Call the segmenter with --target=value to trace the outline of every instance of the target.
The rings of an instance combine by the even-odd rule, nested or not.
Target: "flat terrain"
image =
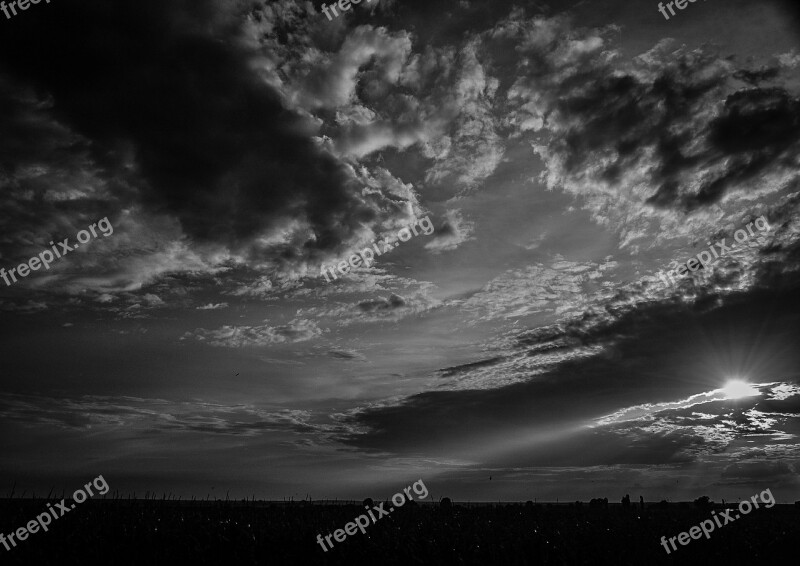
[[[625,509],[616,504],[606,508],[513,504],[441,507],[431,504],[404,507],[366,528],[366,535],[357,533],[324,554],[315,538],[341,528],[364,510],[361,505],[274,504],[255,502],[181,503],[156,501],[95,500],[86,502],[51,524],[49,533],[37,532],[9,552],[0,546],[2,564],[49,565],[82,564],[129,565],[222,564],[226,565],[333,564],[530,565],[660,564],[747,565],[796,563],[800,528],[800,509],[785,504],[754,512],[713,532],[710,539],[693,540],[668,556],[659,542],[662,535],[672,537],[710,517],[712,512],[686,504]],[[7,534],[26,524],[45,509],[46,500],[1,500],[0,505],[0,531]]]

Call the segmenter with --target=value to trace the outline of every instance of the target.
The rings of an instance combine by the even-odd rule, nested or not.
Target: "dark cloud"
[[[0,133],[0,207],[3,211],[0,221],[0,256],[12,263],[26,261],[32,253],[37,253],[58,235],[74,235],[76,225],[86,225],[110,214],[100,195],[106,181],[93,175],[96,165],[91,156],[91,142],[53,118],[53,100],[47,96],[0,72]]]
[[[753,462],[732,464],[723,470],[722,477],[725,479],[766,480],[782,476],[789,476],[796,475],[796,472],[792,470],[786,462],[780,461],[769,461],[765,462]]]
[[[387,299],[380,299],[363,301],[358,304],[358,308],[363,312],[370,313],[386,311],[394,311],[407,305],[406,300],[402,297],[394,293]]]
[[[59,398],[34,395],[0,394],[0,407],[6,420],[23,425],[36,425],[68,429],[84,429],[110,427],[133,427],[150,432],[195,432],[250,436],[270,431],[286,431],[300,433],[318,432],[328,428],[324,424],[321,428],[307,422],[311,416],[308,411],[288,410],[268,411],[247,405],[222,405],[194,400],[190,402],[118,396],[114,397],[91,395],[84,395],[77,398]]]
[[[784,399],[772,399],[760,400],[757,406],[758,410],[767,413],[793,414],[800,415],[800,395],[795,395]]]
[[[536,134],[537,152],[546,159],[550,184],[581,194],[594,194],[600,185],[610,194],[650,191],[646,198],[633,198],[630,205],[638,211],[646,204],[688,212],[717,202],[732,188],[740,188],[763,175],[795,169],[792,159],[800,145],[797,99],[780,86],[735,88],[733,78],[755,85],[767,79],[781,84],[787,79],[778,67],[766,67],[759,70],[736,70],[731,58],[724,58],[707,48],[687,50],[666,39],[630,62],[621,62],[611,46],[610,28],[582,32],[579,41],[565,33],[566,20],[556,18],[518,24],[523,31],[530,25],[540,32],[535,41],[522,35],[518,49],[523,56],[518,77],[508,93],[514,107],[510,120],[524,129],[551,135]]]
[[[366,359],[363,355],[356,351],[339,349],[329,350],[328,355],[336,359],[352,360],[365,361]]]
[[[728,97],[721,116],[712,121],[708,137],[711,146],[731,161],[728,170],[710,182],[703,185],[693,197],[686,200],[690,208],[718,202],[729,186],[753,179],[777,163],[786,168],[793,168],[794,148],[800,141],[800,99],[792,97],[782,88],[740,90]]]
[[[7,76],[0,76],[0,99],[3,111],[0,115],[0,129],[4,134],[0,139],[0,168],[6,175],[14,176],[21,168],[38,163],[45,162],[54,169],[64,168],[70,170],[77,169],[76,162],[79,154],[89,149],[88,142],[70,134],[64,127],[53,121],[47,110],[52,109],[52,103],[29,88]],[[41,199],[37,204],[42,205]]]
[[[493,358],[453,367],[445,368],[438,371],[441,377],[447,378],[467,373],[471,370],[477,368],[494,366],[504,358],[499,357],[495,357]]]
[[[771,159],[783,152],[800,137],[800,100],[789,95],[784,89],[772,88],[770,89],[751,89],[737,92],[727,97],[721,116],[712,121],[708,139],[714,147],[727,154],[736,155],[754,151],[767,153],[767,158]]]
[[[619,181],[621,173],[639,165],[644,147],[655,147],[654,181],[661,184],[649,202],[661,206],[678,206],[692,209],[719,201],[728,188],[752,179],[777,164],[790,168],[792,153],[787,150],[800,142],[798,101],[780,88],[742,90],[728,96],[719,117],[710,122],[707,130],[692,120],[696,105],[724,84],[724,75],[712,80],[681,70],[667,69],[651,83],[644,83],[631,76],[605,77],[593,83],[585,93],[560,100],[556,108],[565,120],[581,125],[566,132],[560,147],[566,154],[565,167],[569,173],[576,174],[589,168],[598,152],[612,148],[617,156],[600,174],[609,184]],[[687,190],[684,174],[701,165],[708,167],[729,159],[727,168],[699,187],[694,194]],[[694,152],[689,149],[698,138],[706,138],[706,149]],[[777,77],[778,69],[762,72],[762,77]],[[700,64],[710,66],[715,59],[708,54]],[[699,64],[686,58],[686,66]]]
[[[198,240],[242,245],[280,218],[290,216],[307,221],[316,237],[306,243],[309,248],[332,248],[349,233],[349,222],[366,221],[372,215],[351,196],[347,173],[339,162],[319,150],[310,140],[308,124],[283,107],[278,94],[258,77],[252,67],[254,53],[244,46],[231,17],[212,0],[120,0],[112,5],[98,0],[59,2],[27,13],[5,26],[0,42],[3,57],[2,70],[35,87],[42,96],[53,96],[52,115],[90,140],[94,156],[112,173],[121,170],[130,157],[138,165],[144,202],[153,210],[177,215],[186,233]]]
[[[757,70],[742,69],[734,73],[734,77],[748,83],[753,86],[756,86],[762,82],[771,80],[777,78],[780,73],[780,69],[777,67],[763,67]]]
[[[755,382],[774,381],[773,377],[792,370],[799,359],[791,351],[792,337],[800,332],[796,295],[790,292],[779,295],[764,293],[729,297],[721,308],[672,304],[641,305],[602,324],[588,318],[581,329],[570,327],[561,329],[561,339],[569,343],[569,335],[580,338],[580,344],[601,347],[600,355],[562,363],[526,382],[489,390],[426,392],[406,398],[399,404],[363,410],[351,416],[356,429],[366,431],[344,439],[347,443],[367,450],[435,452],[468,450],[473,446],[504,442],[500,439],[530,439],[530,465],[542,465],[558,455],[559,465],[588,464],[580,455],[582,448],[593,444],[585,431],[550,442],[544,452],[537,452],[538,439],[554,431],[587,424],[600,417],[626,407],[649,403],[675,401],[719,388],[731,374],[742,373]],[[627,442],[642,448],[641,457],[614,451],[593,453],[593,462],[606,464],[644,462],[667,462],[686,458],[691,451],[709,442],[703,435],[692,430],[691,412],[713,410],[711,405],[667,417],[652,443],[622,426],[618,431]],[[758,417],[735,408],[735,403],[717,403],[707,424],[709,429],[723,423],[732,435],[766,432]],[[536,349],[554,340],[556,330],[524,332],[519,338],[520,357],[548,355]],[[794,397],[784,402],[758,400],[757,409],[792,412]],[[758,358],[747,359],[744,353],[751,343],[759,343]],[[484,363],[459,369],[463,372],[482,371]],[[735,338],[720,329],[738,328]],[[603,439],[615,447],[623,441]]]

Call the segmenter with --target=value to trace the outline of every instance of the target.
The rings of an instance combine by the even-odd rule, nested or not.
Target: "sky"
[[[385,497],[421,478],[435,500],[569,501],[642,495],[647,501],[744,498],[770,488],[779,502],[800,499],[800,153],[800,12],[788,1],[698,0],[666,20],[652,1],[549,2],[452,0],[373,0],[327,19],[319,2],[214,0],[58,0],[0,20],[0,264],[9,278],[0,288],[0,493],[70,491],[101,473],[118,493],[172,492],[175,496],[288,499]],[[322,273],[373,244],[383,253],[332,279]],[[684,276],[660,276],[704,252],[707,259]],[[431,226],[397,242],[404,226]]]

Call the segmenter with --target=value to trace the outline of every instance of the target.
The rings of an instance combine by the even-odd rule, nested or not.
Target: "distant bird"
[[[239,376],[239,373],[236,373],[236,376]]]
[[[492,476],[490,474],[489,480],[490,478],[490,482],[492,480]]]

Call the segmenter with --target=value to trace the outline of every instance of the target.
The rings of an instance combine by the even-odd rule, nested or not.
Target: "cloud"
[[[301,308],[296,311],[296,315],[317,320],[324,320],[331,326],[344,327],[356,324],[377,323],[389,321],[396,322],[406,318],[422,315],[438,307],[442,303],[432,296],[434,288],[433,284],[410,280],[398,277],[368,276],[354,281],[346,281],[341,289],[324,289],[320,292],[326,297],[334,294],[343,296],[337,301],[328,298],[324,305]],[[372,293],[383,291],[390,291],[389,297],[363,300],[351,297],[351,294],[359,295],[365,291]]]
[[[448,210],[445,214],[445,219],[441,226],[436,230],[431,239],[424,247],[434,253],[440,253],[457,249],[460,245],[467,241],[475,239],[472,235],[474,228],[474,223],[464,219],[460,210]]]
[[[792,477],[797,475],[798,471],[791,469],[786,462],[779,461],[775,462],[756,462],[733,464],[725,468],[722,473],[722,477],[728,480],[732,479],[741,480],[753,480],[761,482],[768,482],[784,476]]]
[[[150,212],[168,213],[179,220],[181,230],[197,243],[214,242],[247,252],[257,237],[268,235],[285,217],[302,220],[296,231],[309,253],[334,247],[374,213],[362,201],[345,165],[312,142],[313,124],[297,113],[286,110],[276,90],[260,80],[252,65],[259,55],[243,42],[235,19],[243,15],[210,0],[195,3],[122,0],[111,14],[103,2],[93,1],[55,6],[46,15],[31,13],[0,40],[3,50],[15,44],[21,55],[6,62],[15,79],[32,84],[57,100],[53,113],[58,120],[92,141],[90,153],[106,170],[130,182],[125,191],[115,191],[141,203]],[[67,62],[72,72],[57,72]],[[81,34],[82,43],[68,40]],[[99,81],[97,69],[104,69]]]
[[[511,107],[507,121],[533,148],[547,168],[541,176],[550,188],[560,188],[581,198],[597,222],[620,232],[623,246],[639,245],[657,231],[675,237],[714,227],[726,210],[712,207],[713,214],[695,214],[688,223],[685,214],[719,205],[730,195],[737,200],[774,193],[783,188],[795,165],[800,132],[797,116],[798,99],[780,86],[758,87],[764,80],[783,81],[779,68],[755,70],[737,69],[734,62],[704,49],[688,50],[667,39],[631,61],[625,61],[611,45],[615,27],[575,31],[567,17],[541,18],[520,21],[513,17],[495,27],[494,38],[513,38],[520,53],[516,79],[506,94]],[[736,89],[735,78],[746,79],[752,86]]]
[[[309,108],[324,107],[334,108],[347,105],[354,99],[359,77],[363,82],[363,88],[367,95],[379,92],[400,79],[400,74],[411,51],[411,38],[407,32],[390,33],[384,28],[374,28],[370,26],[360,26],[348,35],[337,53],[329,57],[320,54],[320,60],[316,61],[318,72],[308,73],[299,90],[302,105]],[[370,71],[361,72],[362,67],[374,60],[374,65]]]
[[[497,130],[495,96],[499,80],[488,75],[484,65],[479,59],[480,41],[473,35],[458,50],[451,45],[415,47],[413,34],[405,31],[392,31],[366,24],[352,30],[338,29],[332,38],[323,30],[316,27],[314,17],[296,7],[279,10],[257,10],[258,17],[250,25],[248,36],[266,52],[262,66],[263,72],[282,94],[287,104],[311,115],[328,126],[326,134],[335,152],[343,156],[360,159],[389,148],[404,150],[413,147],[435,163],[424,175],[425,183],[446,191],[475,188],[495,170],[505,152]],[[282,40],[279,29],[291,27],[294,33]],[[335,109],[334,120],[330,120],[323,109]]]
[[[461,110],[451,125],[452,135],[429,141],[427,155],[435,159],[435,164],[426,173],[426,183],[433,185],[447,185],[451,183],[467,189],[475,188],[495,171],[504,156],[504,149],[497,131],[499,121],[493,116],[496,110],[495,97],[499,83],[497,78],[487,77],[485,69],[478,59],[478,52],[482,44],[478,38],[474,38],[460,52],[460,68],[456,80],[453,105]],[[430,148],[439,146],[440,151],[431,151]]]
[[[336,349],[328,351],[328,355],[336,359],[362,361],[366,361],[367,359],[364,355],[354,350]]]
[[[358,308],[363,312],[372,313],[379,311],[389,311],[402,308],[406,306],[406,301],[398,295],[393,294],[387,299],[367,300],[358,304]]]
[[[142,298],[145,303],[151,307],[160,306],[164,305],[164,301],[156,295],[151,293],[146,293]]]
[[[548,263],[507,270],[492,279],[478,291],[463,300],[456,301],[451,305],[463,313],[462,319],[471,326],[482,321],[520,319],[533,315],[545,315],[553,317],[560,321],[568,321],[585,313],[604,310],[606,302],[615,291],[619,292],[620,286],[615,286],[605,290],[597,291],[598,284],[606,277],[612,276],[619,264],[607,257],[604,263],[566,261],[562,256],[557,254]],[[630,302],[629,296],[619,302]]]
[[[316,433],[322,437],[336,428],[334,424],[312,423],[316,418],[308,411],[292,409],[267,409],[251,405],[227,405],[204,402],[199,400],[181,401],[151,398],[87,395],[71,398],[34,395],[2,394],[0,398],[0,408],[8,421],[29,426],[55,427],[69,429],[88,430],[128,428],[149,435],[154,431],[251,436],[283,431],[301,434]]]
[[[40,301],[22,299],[18,301],[0,301],[0,310],[7,312],[18,312],[24,314],[34,314],[50,309],[49,305],[47,303]]]
[[[789,68],[797,67],[800,63],[800,53],[798,53],[794,50],[789,51],[789,52],[778,55],[777,58],[781,66]]]
[[[210,303],[195,308],[198,310],[216,310],[221,309],[228,308],[229,304],[225,302],[219,303]]]
[[[257,346],[265,346],[271,344],[300,342],[310,340],[321,335],[323,331],[319,328],[315,322],[309,320],[295,319],[285,325],[274,327],[268,325],[258,326],[226,326],[213,330],[199,328],[182,336],[181,340],[192,339],[212,346],[237,348]]]
[[[728,296],[713,307],[676,302],[646,303],[627,309],[610,304],[596,312],[578,312],[557,325],[510,333],[504,341],[495,341],[490,353],[473,363],[437,371],[442,387],[353,411],[348,420],[356,432],[347,435],[342,441],[359,449],[398,453],[437,454],[505,465],[627,465],[637,463],[660,464],[709,460],[718,471],[730,464],[725,449],[735,452],[742,439],[760,437],[762,447],[772,447],[771,460],[784,458],[777,451],[793,439],[800,425],[794,381],[776,382],[769,377],[789,373],[798,356],[784,356],[797,325],[791,292],[778,298],[759,294]],[[734,369],[759,387],[761,395],[730,401],[720,389]],[[746,361],[730,360],[726,331],[733,325],[743,330],[736,344],[757,340],[762,347]],[[777,299],[783,315],[765,314],[760,310]],[[698,341],[708,345],[694,355]],[[434,429],[436,435],[419,434]]]
[[[378,234],[423,213],[423,202],[481,189],[507,156],[507,142],[532,146],[547,185],[577,196],[598,222],[617,231],[630,250],[709,231],[732,218],[724,204],[773,194],[792,183],[800,132],[797,120],[798,100],[783,83],[793,52],[779,55],[771,65],[749,68],[705,50],[688,50],[666,40],[632,61],[625,61],[613,45],[616,26],[577,30],[567,16],[527,18],[519,8],[485,32],[469,32],[453,44],[422,44],[414,33],[367,24],[349,30],[344,18],[328,23],[310,4],[285,1],[242,3],[123,0],[113,15],[100,0],[52,7],[47,16],[33,12],[0,39],[0,47],[19,49],[23,55],[9,60],[0,79],[0,100],[10,111],[3,120],[3,150],[15,165],[1,172],[10,238],[0,242],[2,257],[36,252],[55,234],[69,234],[113,210],[125,210],[114,220],[115,234],[25,284],[48,290],[119,292],[141,289],[174,273],[217,273],[233,267],[249,267],[233,294],[266,297],[318,272],[319,265],[370,244]],[[459,209],[451,209],[425,249],[435,253],[454,250],[474,237],[474,225]],[[48,205],[34,222],[26,211],[35,201]],[[80,46],[69,40],[76,33],[87,39]],[[403,168],[391,150],[404,151]],[[145,36],[148,49],[134,49]]]

